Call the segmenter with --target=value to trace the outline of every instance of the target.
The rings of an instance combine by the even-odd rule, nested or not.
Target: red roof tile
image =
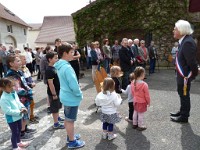
[[[73,21],[71,16],[45,16],[43,22],[40,33],[39,34],[35,42],[38,43],[54,43],[54,42],[56,38],[61,38],[62,41],[70,42],[74,42],[75,40],[75,35]]]
[[[0,18],[3,18],[19,24],[29,27],[29,25],[21,19],[8,9],[0,3]]]

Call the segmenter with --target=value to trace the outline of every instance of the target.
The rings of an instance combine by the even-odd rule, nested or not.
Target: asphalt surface
[[[122,119],[123,120],[115,125],[115,131],[119,137],[111,141],[104,140],[101,138],[102,126],[99,118],[100,110],[96,114],[96,108],[94,104],[94,100],[96,95],[96,91],[91,78],[91,70],[86,70],[84,78],[80,79],[81,88],[84,94],[84,98],[79,108],[78,119],[75,123],[75,128],[76,132],[81,134],[81,139],[85,141],[86,145],[81,149],[86,150],[200,150],[200,76],[192,83],[191,92],[191,114],[188,124],[179,124],[170,121],[169,112],[179,110],[179,98],[176,89],[176,84],[175,75],[173,70],[155,70],[158,71],[150,76],[147,75],[147,82],[149,86],[151,99],[151,105],[145,115],[145,121],[147,128],[147,130],[141,132],[133,129],[131,124]],[[27,150],[66,150],[66,134],[65,130],[54,130],[52,127],[52,119],[51,115],[48,115],[46,111],[46,87],[42,82],[38,82],[34,89],[35,93],[34,97],[35,97],[36,106],[35,111],[40,118],[39,124],[31,124],[30,126],[37,129],[39,131],[34,135],[35,139],[31,143]],[[11,149],[10,135],[10,131],[1,112],[0,115],[0,150],[7,150]],[[128,114],[128,104],[125,96],[121,96],[124,100],[122,104],[119,108],[119,111],[124,119]],[[63,108],[60,112],[61,116],[63,116]]]

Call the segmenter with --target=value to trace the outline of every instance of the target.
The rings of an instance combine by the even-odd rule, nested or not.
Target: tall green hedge
[[[76,13],[72,14],[73,18],[75,31],[76,35],[76,39],[80,46],[85,45],[86,41],[90,41],[97,40],[102,41],[103,38],[107,37],[112,40],[115,40],[114,33],[121,31],[128,30],[134,31],[133,30],[141,29],[144,33],[140,34],[145,34],[150,32],[153,34],[153,38],[157,40],[162,37],[169,38],[169,40],[173,40],[172,32],[175,22],[180,19],[184,19],[189,20],[189,16],[187,11],[188,5],[188,0],[97,0],[88,6],[76,12]]]

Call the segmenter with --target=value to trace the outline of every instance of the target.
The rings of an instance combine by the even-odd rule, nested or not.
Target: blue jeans
[[[150,73],[154,73],[155,71],[155,67],[156,59],[150,59],[150,66],[149,71]]]
[[[112,124],[105,122],[103,124],[103,130],[105,130],[111,132],[113,131],[113,124]]]
[[[92,68],[91,57],[86,56],[88,57],[86,57],[87,65],[87,69],[91,69]]]
[[[78,110],[78,106],[64,106],[64,110],[65,120],[74,122],[75,120],[76,122]]]
[[[103,64],[104,62],[104,67],[107,74],[110,74],[110,58],[105,58]]]

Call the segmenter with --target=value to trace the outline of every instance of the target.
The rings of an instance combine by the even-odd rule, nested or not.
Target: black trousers
[[[42,78],[41,77],[40,67],[41,66],[37,65],[38,75],[37,76],[37,80]]]
[[[184,95],[183,90],[184,85],[182,84],[178,84],[177,87],[178,87],[177,90],[180,97],[180,113],[181,117],[188,118],[190,114],[190,110],[191,106],[190,101],[190,89],[191,85],[190,82],[187,86],[187,91],[185,96],[184,97],[183,93]]]
[[[70,63],[75,72],[75,73],[77,77],[78,82],[79,84],[79,80],[80,68],[78,61],[70,61]]]
[[[133,120],[133,115],[134,109],[133,102],[130,102],[128,103],[129,107],[129,119],[132,120]]]
[[[33,71],[32,64],[32,63],[27,63],[26,66],[29,70],[32,76]]]

